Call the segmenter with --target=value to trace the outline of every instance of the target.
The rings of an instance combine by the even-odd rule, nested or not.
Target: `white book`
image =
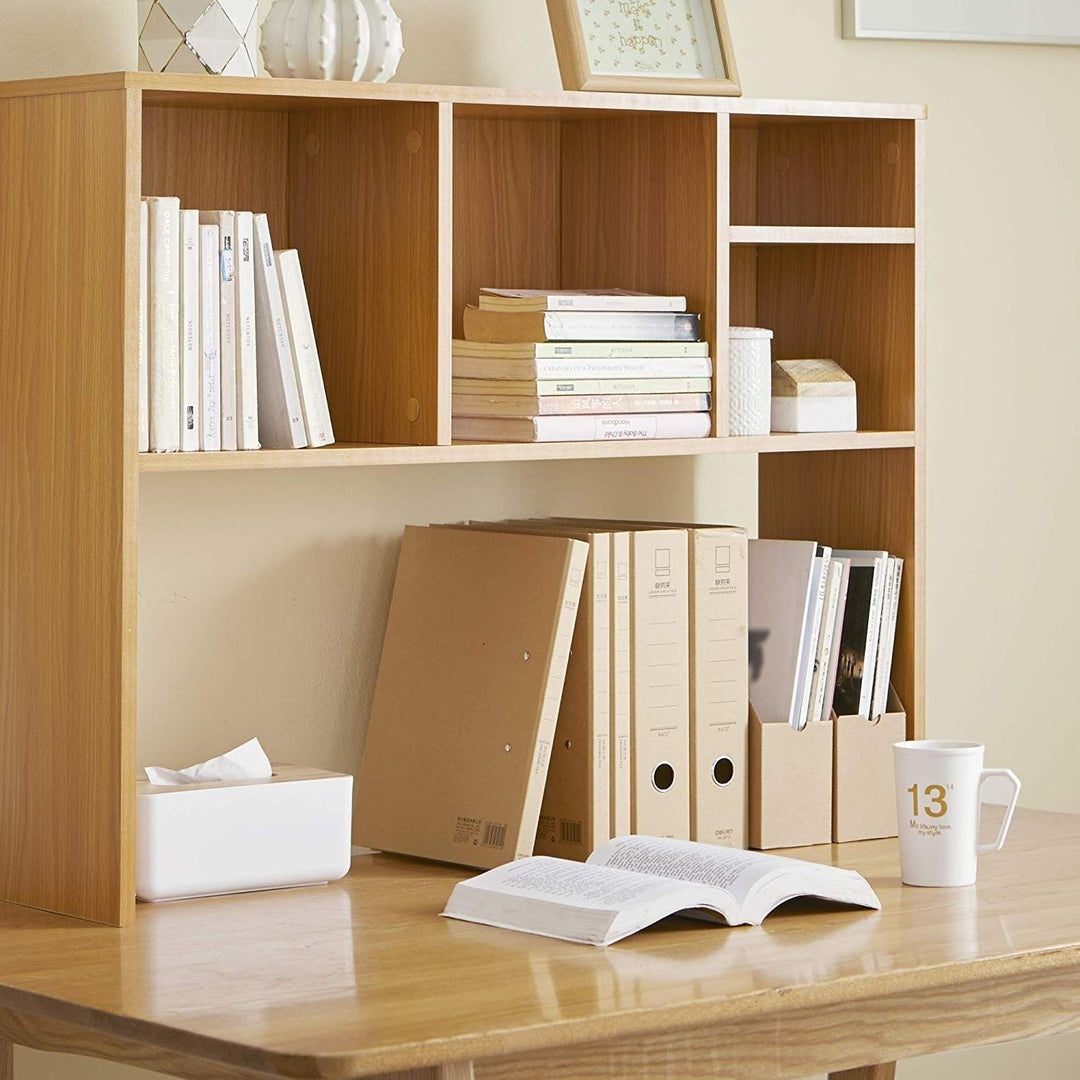
[[[452,378],[453,395],[484,395],[513,399],[523,398],[578,397],[595,395],[694,394],[710,394],[713,381],[708,377],[678,378],[528,380]]]
[[[149,309],[149,206],[143,198],[140,202],[139,318],[138,429],[138,449],[140,453],[149,451]]]
[[[627,414],[567,416],[543,416],[531,418],[484,418],[454,417],[452,421],[452,435],[455,440],[471,441],[520,442],[612,441],[679,438],[704,438],[711,434],[711,416],[707,413],[670,413],[666,414]]]
[[[702,358],[709,357],[709,343],[704,341],[675,342],[671,341],[617,341],[497,343],[454,339],[452,343],[453,355],[493,360],[578,359]]]
[[[180,295],[181,349],[181,450],[186,451],[197,451],[201,449],[202,397],[202,351],[201,284],[202,262],[199,214],[198,210],[181,210],[181,290]]]
[[[627,836],[607,841],[583,863],[541,856],[513,861],[456,885],[442,914],[451,918],[597,946],[608,946],[670,915],[699,908],[730,925],[759,925],[779,905],[803,895],[880,911],[880,901],[866,880],[854,870],[762,853],[652,836]]]
[[[885,589],[885,581],[889,554],[884,551],[850,551],[833,552],[836,556],[849,559],[851,564],[849,588],[842,645],[845,655],[841,657],[836,707],[839,715],[858,715],[869,718]]]
[[[795,721],[796,728],[800,730],[805,726],[809,713],[817,645],[823,614],[831,553],[831,548],[819,545],[814,564],[812,588],[813,592],[810,618],[805,626],[800,655],[799,680],[799,697]]]
[[[148,200],[150,267],[149,294],[149,352],[148,375],[149,407],[149,449],[155,452],[171,452],[180,450],[180,334],[179,300],[180,284],[180,205],[178,197],[152,197]]]
[[[308,443],[285,312],[276,266],[267,215],[257,213],[254,217],[258,402],[261,443],[266,447],[280,449],[294,449],[306,447]]]
[[[220,422],[220,274],[218,266],[219,230],[215,225],[200,225],[200,242],[201,342],[201,431],[200,446],[203,451],[219,451],[221,447]]]
[[[467,394],[455,392],[452,397],[452,412],[454,416],[485,417],[531,417],[553,415],[580,415],[642,413],[707,412],[711,405],[711,394],[631,394],[533,397],[502,395]]]
[[[237,429],[237,356],[236,301],[235,213],[231,211],[204,211],[199,218],[203,225],[217,225],[219,230],[220,352],[220,438],[222,451],[233,451],[238,448]]]
[[[831,718],[833,710],[839,663],[842,650],[842,638],[850,577],[850,559],[838,558],[834,555],[832,565],[839,566],[841,571],[839,594],[832,637],[829,649],[822,706],[818,718],[823,721]]]
[[[712,361],[708,355],[634,356],[607,358],[583,358],[552,356],[520,357],[516,358],[460,354],[455,351],[452,364],[454,378],[525,380],[662,378],[707,378],[713,375]]]
[[[331,445],[335,441],[307,294],[297,250],[289,249],[275,253],[275,258],[299,389],[309,446],[316,447]]]
[[[598,290],[592,291],[499,289],[485,288],[480,290],[479,307],[486,310],[553,311],[564,310],[606,312],[685,312],[688,307],[685,296],[663,296],[623,290]]]
[[[249,211],[237,211],[235,217],[235,271],[236,315],[237,445],[239,450],[256,450],[260,448],[259,435],[255,282],[255,254],[253,224],[253,214]]]
[[[820,720],[825,697],[828,669],[843,576],[843,563],[839,560],[831,560],[827,577],[824,611],[817,642],[813,673],[810,704],[807,716],[808,721]]]
[[[884,613],[884,623],[882,631],[879,635],[879,648],[871,718],[879,717],[887,711],[900,595],[904,560],[897,557],[890,557],[891,582],[888,592],[889,597]]]

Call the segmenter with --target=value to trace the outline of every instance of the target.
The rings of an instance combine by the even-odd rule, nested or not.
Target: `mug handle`
[[[1010,769],[986,769],[981,771],[978,784],[978,790],[980,794],[980,807],[982,786],[986,779],[997,776],[1005,777],[1011,782],[1013,790],[1006,812],[1005,817],[995,841],[988,844],[979,844],[976,849],[978,855],[993,853],[1001,850],[1006,839],[1017,803],[1021,787],[1021,783],[1018,778]]]

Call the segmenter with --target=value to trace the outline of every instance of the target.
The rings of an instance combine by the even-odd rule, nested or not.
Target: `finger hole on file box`
[[[717,786],[724,787],[731,783],[734,776],[735,768],[731,757],[723,756],[715,760],[712,767],[712,779]]]
[[[655,789],[660,792],[665,792],[671,789],[674,784],[675,778],[675,771],[672,765],[667,762],[661,762],[654,769],[652,775],[652,783]]]

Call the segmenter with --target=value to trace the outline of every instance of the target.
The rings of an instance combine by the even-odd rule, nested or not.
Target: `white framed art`
[[[902,39],[1080,45],[1080,0],[926,0],[843,0],[843,34],[845,38]]]
[[[737,95],[741,93],[723,0],[547,0],[563,86],[566,90],[601,90],[627,92]]]

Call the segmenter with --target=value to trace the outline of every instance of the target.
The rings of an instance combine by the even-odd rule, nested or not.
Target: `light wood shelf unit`
[[[343,84],[122,73],[0,85],[0,389],[14,412],[0,434],[0,815],[0,899],[120,925],[133,920],[136,570],[140,474],[211,471],[757,454],[762,535],[817,538],[838,546],[888,547],[908,560],[894,674],[915,734],[923,725],[923,108],[913,106]],[[233,206],[268,212],[276,244],[301,251],[339,445],[321,450],[175,455],[136,454],[138,199],[146,194],[174,194],[194,208]],[[702,318],[717,366],[713,438],[620,444],[487,445],[450,443],[450,342],[465,299],[491,282],[520,287],[626,287],[686,294]],[[832,356],[858,380],[862,432],[727,438],[727,328],[731,323],[771,326],[777,357]]]

